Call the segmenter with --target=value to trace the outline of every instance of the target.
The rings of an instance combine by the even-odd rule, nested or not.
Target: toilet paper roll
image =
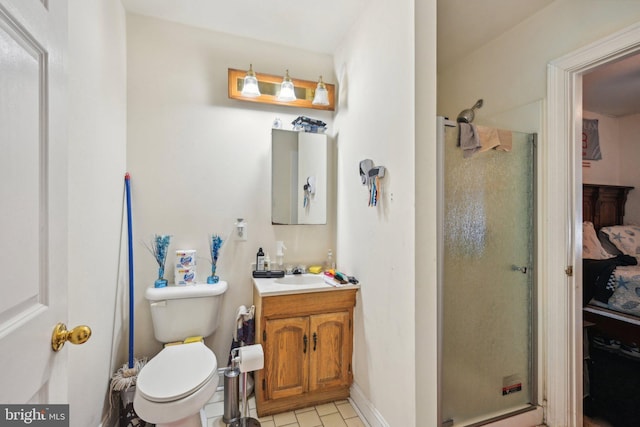
[[[262,346],[258,344],[240,347],[239,348],[238,352],[239,364],[239,368],[241,372],[250,372],[263,369],[264,365],[264,355]]]
[[[174,274],[175,284],[181,286],[195,284],[196,282],[197,276],[195,268],[187,269],[184,268],[180,269],[176,269]]]
[[[195,268],[196,264],[196,250],[177,250],[176,253],[176,266],[175,264],[176,269],[185,269],[189,268],[191,269]]]

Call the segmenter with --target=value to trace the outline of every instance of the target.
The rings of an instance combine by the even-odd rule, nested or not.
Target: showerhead
[[[471,123],[473,120],[475,116],[475,110],[482,107],[483,103],[483,99],[479,99],[474,105],[471,109],[466,109],[459,113],[457,120],[458,123],[462,122],[463,123]]]

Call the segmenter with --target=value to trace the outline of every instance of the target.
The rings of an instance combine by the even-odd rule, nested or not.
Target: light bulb
[[[320,75],[319,80],[312,103],[314,105],[329,105],[328,92],[324,83],[322,80],[322,76]]]
[[[255,73],[252,68],[252,64],[250,64],[250,68],[245,77],[242,91],[242,95],[248,97],[257,97],[261,95],[258,85],[258,81],[256,77]]]
[[[293,83],[289,75],[289,70],[286,70],[286,74],[281,84],[281,88],[277,98],[280,101],[294,101],[297,99],[295,94],[294,87]]]

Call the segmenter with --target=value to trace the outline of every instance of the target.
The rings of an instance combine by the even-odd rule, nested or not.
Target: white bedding
[[[613,275],[615,278],[615,289],[608,301],[606,307],[612,310],[629,314],[640,316],[640,266],[619,266],[614,270]]]

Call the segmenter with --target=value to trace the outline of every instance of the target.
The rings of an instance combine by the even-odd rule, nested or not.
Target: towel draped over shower
[[[512,132],[507,130],[475,125],[470,123],[459,123],[458,145],[463,151],[463,155],[466,159],[474,154],[484,152],[493,149],[500,151],[509,152],[512,148]]]

